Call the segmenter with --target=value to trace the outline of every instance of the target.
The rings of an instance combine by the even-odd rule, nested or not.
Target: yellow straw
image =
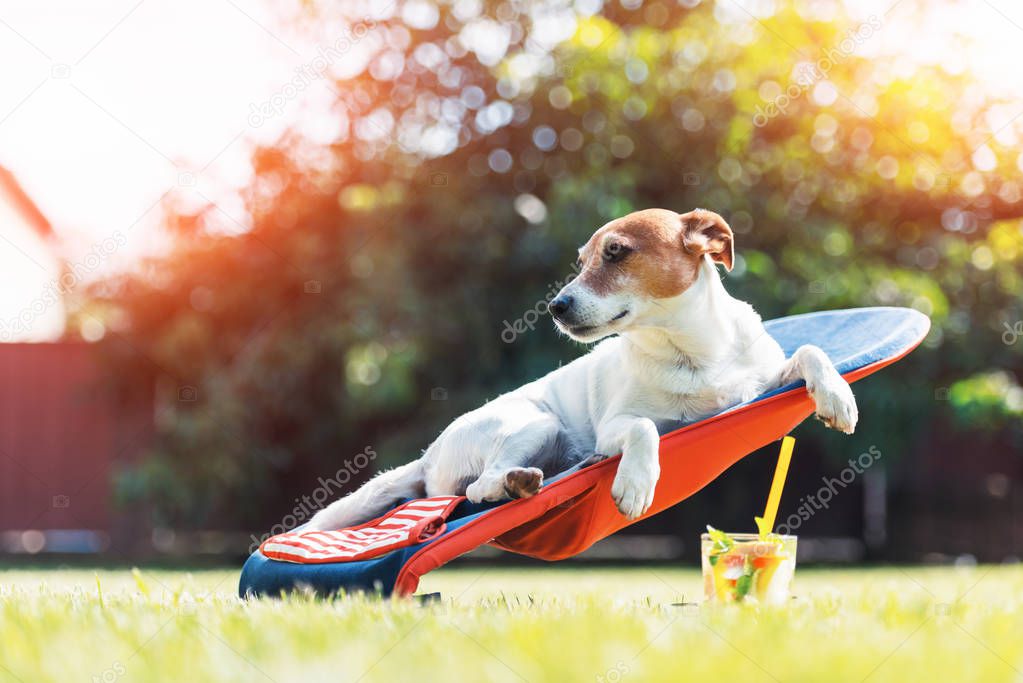
[[[755,519],[761,536],[765,536],[772,532],[776,518],[777,513],[794,446],[794,437],[786,436],[783,440],[769,495],[763,517],[756,517]]]

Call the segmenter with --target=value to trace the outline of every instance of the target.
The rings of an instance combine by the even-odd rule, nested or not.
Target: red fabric
[[[405,546],[421,543],[443,532],[446,526],[445,522],[453,509],[465,498],[461,496],[440,496],[411,501],[374,520],[361,525],[334,531],[300,531],[278,534],[261,543],[260,550],[267,558],[295,563],[310,564],[364,560],[379,556]]]
[[[397,577],[394,593],[405,596],[414,592],[422,575],[485,543],[513,552],[547,560],[560,560],[580,553],[598,541],[639,520],[628,520],[617,511],[610,492],[619,459],[618,455],[546,485],[534,497],[512,501],[424,547],[407,562]],[[805,386],[742,407],[677,430],[662,437],[660,443],[660,474],[652,507],[641,519],[645,519],[683,500],[704,487],[744,456],[783,437],[814,412],[814,406]],[[910,352],[911,348],[899,355],[866,366],[843,375],[850,384],[900,359]]]

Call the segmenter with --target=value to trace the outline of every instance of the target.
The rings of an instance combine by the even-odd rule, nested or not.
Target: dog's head
[[[665,314],[664,301],[681,296],[696,282],[706,255],[731,271],[734,254],[732,230],[721,216],[713,212],[699,209],[683,214],[661,209],[647,209],[612,221],[601,227],[579,251],[579,273],[549,304],[549,309],[559,329],[578,341],[591,342],[611,334],[646,325],[660,326]]]

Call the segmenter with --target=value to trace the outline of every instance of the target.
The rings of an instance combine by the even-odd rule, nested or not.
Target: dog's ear
[[[687,252],[699,255],[709,254],[713,261],[723,264],[727,272],[732,270],[734,259],[734,244],[733,233],[730,227],[722,217],[716,213],[701,209],[696,209],[680,216],[682,227],[682,246]]]

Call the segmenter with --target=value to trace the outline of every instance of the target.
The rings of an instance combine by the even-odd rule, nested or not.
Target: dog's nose
[[[549,310],[554,317],[561,317],[570,309],[574,301],[572,296],[561,294],[549,302],[548,307]]]

